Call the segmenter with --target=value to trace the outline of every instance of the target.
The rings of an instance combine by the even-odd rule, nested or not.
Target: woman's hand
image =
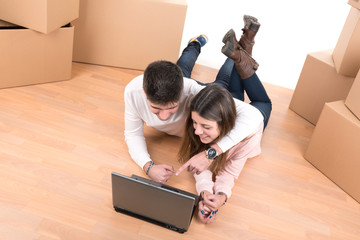
[[[200,221],[206,224],[213,222],[216,219],[219,208],[223,205],[226,199],[226,195],[216,195],[211,193],[207,191],[203,191],[200,195],[199,208],[199,212],[198,214]]]
[[[200,173],[208,168],[210,164],[209,160],[206,157],[206,155],[204,151],[195,155],[191,158],[183,165],[177,170],[176,175],[176,176],[180,174],[181,172],[187,168],[189,172],[191,172],[194,174],[200,174]]]
[[[207,196],[211,195],[211,193],[207,191],[203,191],[200,195],[200,199],[198,207],[199,210],[198,215],[200,221],[205,224],[211,223],[216,217],[216,213],[209,208],[210,207],[206,206],[204,201],[206,200],[207,202]]]
[[[189,172],[191,172],[198,175],[208,168],[209,167],[211,163],[209,159],[206,156],[206,152],[204,151],[201,152],[195,155],[191,158],[183,165],[179,168],[175,174],[176,174],[177,177],[181,172],[187,168]],[[216,150],[218,154],[218,155],[222,154],[222,150],[221,149],[217,144],[214,144],[210,146]]]

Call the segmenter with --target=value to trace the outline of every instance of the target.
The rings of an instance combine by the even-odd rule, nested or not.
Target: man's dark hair
[[[165,105],[169,103],[179,102],[180,98],[183,88],[183,75],[181,69],[175,64],[171,62],[162,60],[160,61],[156,61],[148,65],[144,72],[143,85],[144,90],[148,100],[154,103]]]

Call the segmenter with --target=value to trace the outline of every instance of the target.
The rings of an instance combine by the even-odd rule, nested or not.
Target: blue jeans
[[[224,87],[231,93],[233,97],[238,99],[244,101],[245,91],[250,101],[250,104],[257,108],[260,111],[264,118],[264,130],[267,125],[269,120],[272,108],[272,103],[266,92],[266,91],[256,73],[246,79],[242,79],[235,68],[233,60],[227,58],[223,65],[221,66],[214,82],[212,82]],[[195,42],[191,42],[183,51],[180,57],[177,62],[177,64],[182,70],[184,77],[191,78],[191,74],[196,61],[198,57],[201,52],[201,47],[199,43]],[[206,85],[206,84],[196,81],[202,85]]]

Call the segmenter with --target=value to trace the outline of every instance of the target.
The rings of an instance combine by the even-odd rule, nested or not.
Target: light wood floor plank
[[[127,83],[142,71],[77,63],[73,63],[72,80],[0,90],[0,239],[47,239],[51,240],[66,239],[86,240],[137,239],[149,240],[156,239],[221,239],[228,240],[239,239],[274,240],[289,239],[360,240],[360,204],[353,199],[304,159],[303,156],[315,127],[288,108],[293,90],[265,83],[264,84],[273,102],[273,111],[262,141],[262,154],[248,161],[233,190],[233,195],[227,204],[220,209],[218,219],[211,225],[202,225],[195,216],[187,233],[182,234],[115,212],[112,205],[111,186],[111,171],[127,175],[135,174],[146,177],[144,173],[130,158],[124,138],[124,107],[123,92]],[[179,138],[165,135],[145,126],[145,133],[150,154],[156,162],[172,164],[176,169],[181,165],[176,162],[176,155],[180,142]],[[184,172],[180,176],[171,178],[167,184],[195,193],[194,180],[190,173]],[[218,70],[196,65],[194,69],[193,79],[212,83]]]

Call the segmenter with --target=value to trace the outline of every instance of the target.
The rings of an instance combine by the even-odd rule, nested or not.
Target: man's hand
[[[164,183],[168,181],[168,180],[175,172],[174,168],[171,166],[163,164],[157,165],[156,164],[152,166],[148,173],[148,176],[153,180],[157,182]],[[144,167],[144,171],[146,171],[149,164],[146,164]]]
[[[200,173],[208,168],[210,164],[209,160],[206,157],[206,155],[204,151],[195,155],[191,158],[183,165],[177,170],[176,175],[176,176],[180,174],[181,172],[187,168],[189,172],[191,172],[194,174],[200,174]]]

